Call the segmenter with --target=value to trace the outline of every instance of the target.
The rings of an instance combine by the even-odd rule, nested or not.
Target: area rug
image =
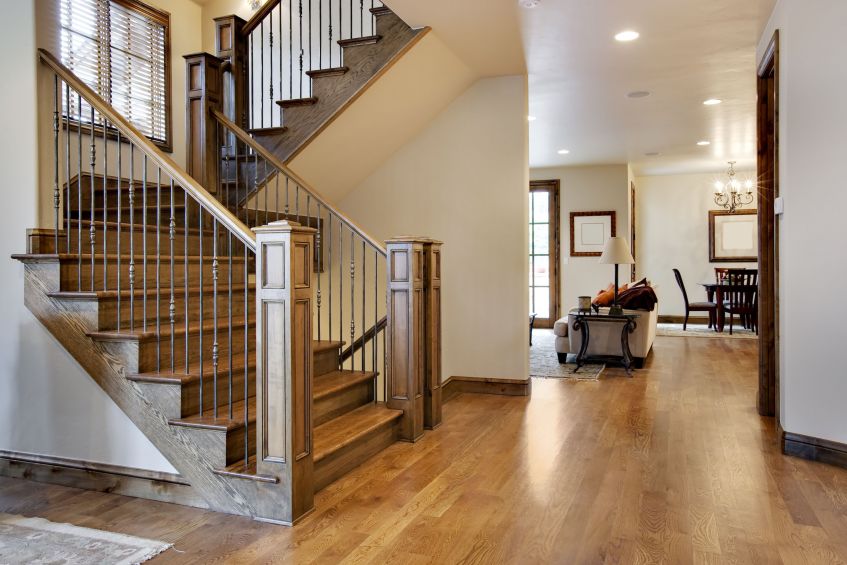
[[[657,336],[676,337],[689,337],[710,338],[733,339],[758,339],[758,336],[752,331],[737,327],[733,329],[733,334],[729,333],[728,324],[725,328],[724,332],[717,332],[713,329],[709,328],[705,325],[689,324],[687,330],[683,330],[683,324],[659,323],[657,326]]]
[[[533,344],[530,348],[530,376],[542,378],[560,378],[580,380],[598,380],[605,367],[605,364],[587,364],[580,368],[578,372],[573,372],[576,370],[575,355],[569,355],[569,362],[564,364],[559,363],[555,347],[555,336],[552,330],[546,329],[534,329],[533,334]]]
[[[40,518],[27,518],[22,516],[0,513],[0,564],[45,564],[80,565],[101,564],[128,565],[142,563],[171,547],[168,543],[61,523],[56,523]]]

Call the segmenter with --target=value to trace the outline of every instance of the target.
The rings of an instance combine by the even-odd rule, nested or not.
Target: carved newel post
[[[192,177],[207,190],[212,193],[217,192],[220,151],[218,146],[216,122],[210,111],[212,108],[220,110],[222,106],[222,89],[221,60],[209,53],[198,53],[184,56],[186,63],[186,156],[187,170]]]
[[[424,426],[428,429],[435,429],[442,423],[441,374],[441,250],[442,242],[433,240],[424,243],[425,272],[424,280],[425,314],[425,369],[424,384],[425,388],[424,405]]]
[[[313,368],[312,345],[312,302],[314,229],[283,220],[253,229],[257,235],[257,310],[256,314],[257,348],[256,356],[257,370],[256,394],[257,406],[257,473],[277,476],[281,488],[289,490],[290,509],[274,514],[285,516],[282,522],[292,523],[312,509],[314,504],[312,396]]]

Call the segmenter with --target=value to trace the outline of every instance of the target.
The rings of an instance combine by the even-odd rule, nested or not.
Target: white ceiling
[[[532,167],[620,163],[631,162],[637,175],[719,171],[725,169],[727,160],[738,160],[740,169],[755,167],[755,53],[757,41],[776,0],[541,0],[540,6],[529,10],[517,7],[517,0],[389,0],[391,7],[411,25],[430,25],[446,44],[482,76],[523,73],[521,60],[525,60],[529,76],[529,113],[538,119],[530,124],[530,163]],[[642,35],[636,42],[618,43],[612,37],[624,29],[635,29]],[[625,94],[639,89],[652,92],[648,98],[628,99]],[[722,105],[707,107],[701,101],[711,97],[723,99]],[[713,142],[708,148],[695,145],[701,139]],[[570,155],[557,155],[559,149],[570,149]],[[661,152],[659,157],[646,157],[647,152]]]

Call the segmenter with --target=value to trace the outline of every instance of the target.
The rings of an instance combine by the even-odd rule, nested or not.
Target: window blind
[[[168,142],[166,77],[167,67],[167,23],[144,9],[133,9],[133,2],[126,0],[61,0],[61,55],[63,63],[143,133],[155,141]],[[72,117],[90,123],[90,108],[83,101],[81,109],[75,99],[65,101],[65,111]]]

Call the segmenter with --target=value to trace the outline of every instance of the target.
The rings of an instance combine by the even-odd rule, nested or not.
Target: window
[[[535,328],[552,328],[558,314],[559,282],[558,274],[559,254],[558,249],[559,245],[558,230],[559,221],[558,202],[559,182],[554,181],[531,181],[529,197],[529,295],[530,313],[536,313]]]
[[[145,135],[165,149],[170,149],[169,15],[135,0],[61,0],[61,58],[63,63]],[[73,98],[65,101],[65,110],[71,119],[75,118],[83,123],[91,122],[90,108],[83,103],[81,108]],[[95,115],[95,124],[100,118]]]

